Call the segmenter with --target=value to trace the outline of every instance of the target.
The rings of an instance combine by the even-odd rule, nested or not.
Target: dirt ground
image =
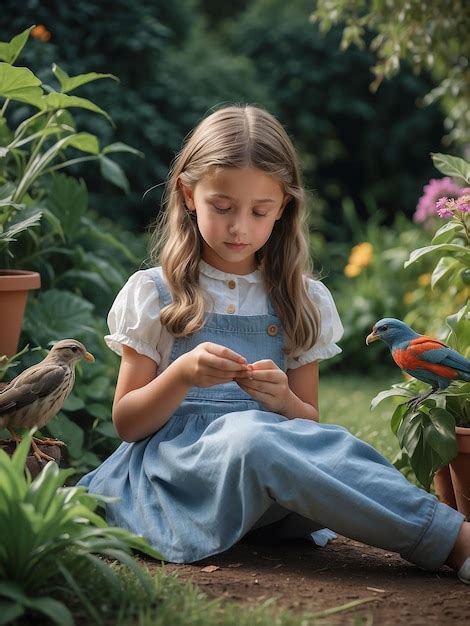
[[[405,625],[410,626],[435,624],[441,626],[470,624],[470,586],[461,583],[450,569],[444,568],[438,574],[426,572],[404,561],[398,556],[339,536],[335,541],[322,548],[317,548],[307,541],[287,541],[273,545],[245,539],[226,552],[189,565],[165,564],[166,571],[175,572],[183,580],[191,579],[211,598],[218,597],[245,605],[254,606],[272,597],[276,597],[276,606],[288,608],[296,612],[314,614],[331,608],[365,599],[370,600],[360,605],[333,615],[319,617],[318,623],[336,625],[356,624],[359,616],[367,626]]]

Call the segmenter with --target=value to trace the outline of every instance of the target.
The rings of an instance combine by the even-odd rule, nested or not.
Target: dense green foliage
[[[428,69],[440,83],[423,99],[427,104],[441,98],[448,112],[447,126],[452,138],[464,143],[470,138],[470,112],[468,106],[470,95],[470,69],[468,63],[470,52],[470,41],[468,35],[470,27],[470,9],[467,0],[431,0],[427,2],[410,2],[406,0],[376,0],[372,1],[356,0],[318,0],[312,18],[326,31],[339,22],[344,24],[341,47],[346,50],[352,43],[364,49],[366,36],[371,31],[374,35],[369,46],[377,55],[377,62],[372,69],[375,79],[372,86],[375,90],[384,79],[396,75],[401,69],[400,64],[404,59],[418,72]]]
[[[318,211],[323,207],[331,239],[346,236],[337,226],[343,196],[351,196],[361,215],[365,215],[365,197],[372,197],[390,217],[396,212],[398,188],[400,206],[410,214],[419,189],[432,173],[426,154],[437,149],[443,132],[442,117],[437,107],[417,111],[415,102],[433,86],[429,80],[406,71],[374,95],[368,89],[371,53],[357,50],[338,52],[339,30],[324,38],[309,20],[312,1],[255,0],[227,7],[187,0],[169,5],[161,1],[62,3],[56,0],[45,3],[27,0],[19,13],[14,0],[4,0],[0,17],[3,32],[12,35],[34,23],[46,25],[51,38],[33,40],[22,58],[40,77],[49,80],[52,60],[73,75],[86,71],[109,72],[119,77],[121,86],[103,82],[92,85],[93,99],[110,114],[115,123],[117,137],[141,150],[147,158],[137,166],[127,154],[117,158],[129,174],[130,190],[128,197],[102,182],[91,166],[82,165],[79,173],[86,178],[94,208],[107,215],[144,227],[156,214],[167,169],[184,136],[207,111],[223,102],[255,102],[273,111],[287,127],[303,155],[307,186],[315,192],[315,226],[320,226]],[[103,119],[87,117],[85,127],[108,143],[112,131]],[[160,184],[143,198],[145,191]],[[91,96],[85,85],[83,95]]]
[[[126,185],[126,175],[112,158],[118,152],[131,152],[136,159],[136,150],[122,143],[101,144],[95,135],[78,129],[74,114],[77,108],[107,119],[107,114],[92,101],[75,95],[76,89],[109,76],[92,73],[70,77],[58,66],[53,67],[56,89],[46,85],[27,68],[14,65],[27,40],[28,30],[0,46],[0,93],[3,103],[0,119],[0,266],[40,271],[43,289],[30,299],[24,324],[23,342],[41,348],[22,355],[22,369],[41,359],[52,342],[69,336],[81,340],[96,357],[96,367],[80,369],[73,394],[68,400],[63,413],[48,425],[50,433],[68,443],[69,461],[84,470],[98,464],[101,457],[113,449],[118,442],[109,418],[118,359],[104,346],[105,319],[110,303],[130,272],[138,267],[145,253],[142,243],[90,210],[87,187],[83,181],[63,172],[79,160],[92,160],[100,165],[102,175],[121,187]],[[15,374],[12,362],[3,365],[2,373]],[[23,116],[28,104],[28,116]]]

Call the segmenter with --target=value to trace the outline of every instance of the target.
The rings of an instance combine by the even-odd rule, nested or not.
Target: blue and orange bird
[[[431,385],[431,390],[423,395],[417,398],[417,402],[421,402],[433,393],[444,390],[455,380],[470,381],[470,361],[441,341],[425,335],[420,335],[402,321],[392,318],[385,318],[377,321],[366,340],[367,345],[379,339],[385,342],[388,346],[395,362],[403,371],[420,380]]]

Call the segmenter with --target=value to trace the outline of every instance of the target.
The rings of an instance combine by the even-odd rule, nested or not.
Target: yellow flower
[[[353,278],[357,276],[361,273],[362,269],[362,267],[358,265],[354,264],[348,263],[344,269],[344,274],[349,278]]]
[[[31,34],[32,37],[41,41],[45,42],[50,40],[51,36],[51,34],[45,26],[41,24],[41,25],[36,26],[32,29]]]
[[[413,304],[416,300],[416,296],[415,292],[408,292],[404,294],[403,299],[404,304],[409,305]]]
[[[363,242],[353,247],[349,259],[349,263],[355,265],[359,265],[360,267],[364,267],[368,266],[371,262],[373,258],[373,246],[368,242]]]
[[[420,286],[425,287],[431,284],[431,279],[432,275],[429,273],[425,273],[427,274],[423,274],[418,277],[417,281]]]

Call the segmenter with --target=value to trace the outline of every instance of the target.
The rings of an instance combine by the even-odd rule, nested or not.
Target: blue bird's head
[[[366,345],[378,340],[382,340],[391,348],[402,342],[410,341],[420,335],[400,320],[393,318],[383,318],[374,324],[372,331],[366,338]]]

